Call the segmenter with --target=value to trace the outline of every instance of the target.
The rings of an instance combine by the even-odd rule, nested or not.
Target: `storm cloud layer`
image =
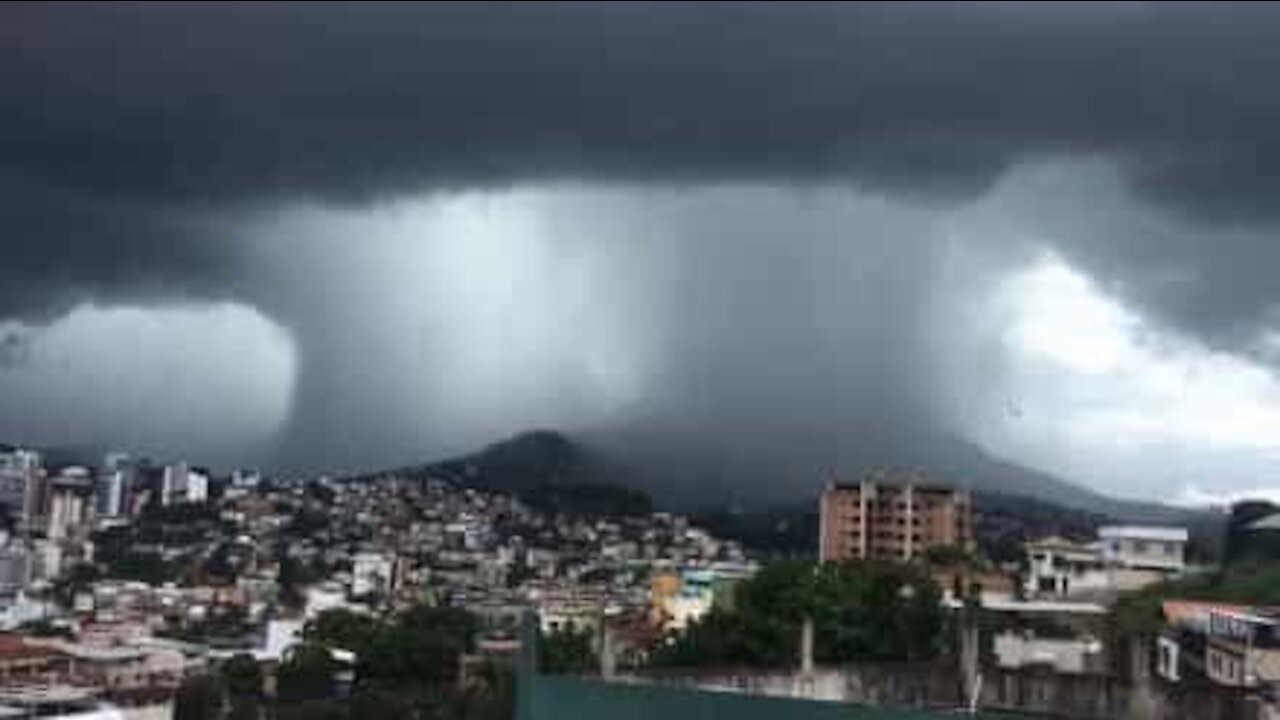
[[[1230,353],[1270,371],[1280,282],[1272,271],[1280,180],[1280,93],[1273,89],[1280,15],[1273,7],[1129,4],[764,4],[146,5],[10,4],[0,9],[0,315],[38,328],[85,303],[147,307],[233,301],[266,315],[291,339],[297,367],[288,420],[273,440],[283,467],[353,466],[460,448],[527,424],[554,424],[714,446],[734,469],[768,464],[780,476],[808,475],[825,464],[874,462],[874,448],[928,443],[936,426],[998,445],[976,427],[1011,404],[980,307],[1017,273],[1055,261],[1090,279],[1089,288],[1140,314],[1144,327],[1203,353]],[[198,435],[218,435],[216,417]]]

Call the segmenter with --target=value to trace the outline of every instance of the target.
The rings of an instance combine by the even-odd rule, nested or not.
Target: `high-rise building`
[[[168,506],[186,501],[189,474],[189,467],[184,461],[164,467],[160,498],[162,506]]]
[[[45,514],[47,497],[42,459],[39,453],[33,450],[2,445],[0,449],[0,502],[24,529],[41,525]]]
[[[966,491],[926,483],[915,477],[893,478],[876,478],[850,484],[829,482],[822,493],[820,512],[820,557],[824,562],[851,559],[868,559],[908,561],[932,547],[950,546],[971,550],[973,545],[970,496]]]
[[[115,518],[126,514],[128,496],[134,485],[134,466],[127,455],[116,453],[106,455],[95,482],[95,511],[97,516],[103,518]]]
[[[189,503],[203,503],[208,500],[209,490],[209,475],[207,470],[199,469],[193,469],[188,472],[188,477],[185,497],[185,501]]]
[[[88,470],[82,467],[74,466],[61,469],[50,481],[47,538],[52,541],[76,540],[87,537],[92,517],[93,480]]]

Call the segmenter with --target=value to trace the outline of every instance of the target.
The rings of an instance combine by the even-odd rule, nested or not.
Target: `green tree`
[[[224,690],[216,676],[205,674],[187,679],[177,690],[174,700],[174,720],[215,720],[220,717],[223,703],[223,694]]]
[[[263,678],[260,666],[252,656],[242,653],[231,657],[222,667],[221,674],[231,707],[231,717],[235,720],[249,720],[260,716],[263,686]]]
[[[806,617],[812,619],[815,629],[814,659],[835,664],[860,659],[897,660],[929,658],[941,650],[945,620],[937,587],[928,576],[913,567],[867,562],[816,565],[802,560],[769,564],[754,577],[738,585],[733,611],[714,609],[681,635],[670,638],[654,656],[655,663],[677,665],[736,664],[770,667],[790,666],[797,662],[800,629]]]
[[[305,642],[293,650],[287,659],[280,666],[277,672],[278,696],[281,702],[292,703],[325,698],[331,694],[335,673],[342,669],[341,664],[332,659],[329,648],[314,642]]]
[[[419,605],[403,613],[392,623],[380,626],[366,648],[366,656],[358,658],[358,677],[392,685],[415,685],[428,688],[450,685],[456,681],[460,656],[472,650],[478,625],[475,617],[464,610],[453,608],[437,608]]]
[[[580,629],[568,628],[541,635],[538,646],[538,667],[540,672],[548,674],[574,674],[578,675],[591,673],[599,667],[599,660],[593,648],[593,632],[588,628]]]
[[[323,612],[307,623],[304,629],[304,637],[308,640],[330,647],[348,650],[360,656],[367,653],[368,647],[381,627],[381,623],[373,617],[343,609],[332,609]]]

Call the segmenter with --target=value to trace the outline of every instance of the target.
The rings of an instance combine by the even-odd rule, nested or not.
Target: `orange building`
[[[829,482],[821,496],[820,519],[820,557],[824,562],[851,559],[870,559],[908,561],[932,547],[951,546],[972,551],[973,543],[970,496],[966,491],[909,481],[898,483],[866,481],[855,484]]]

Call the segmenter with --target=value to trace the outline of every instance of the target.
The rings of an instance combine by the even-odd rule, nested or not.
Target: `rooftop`
[[[1098,528],[1098,537],[1105,539],[1124,539],[1147,540],[1170,542],[1187,542],[1189,535],[1187,529],[1175,527],[1155,526],[1131,526],[1109,525]]]
[[[1274,513],[1255,521],[1247,526],[1248,531],[1269,531],[1280,530],[1280,513]]]

